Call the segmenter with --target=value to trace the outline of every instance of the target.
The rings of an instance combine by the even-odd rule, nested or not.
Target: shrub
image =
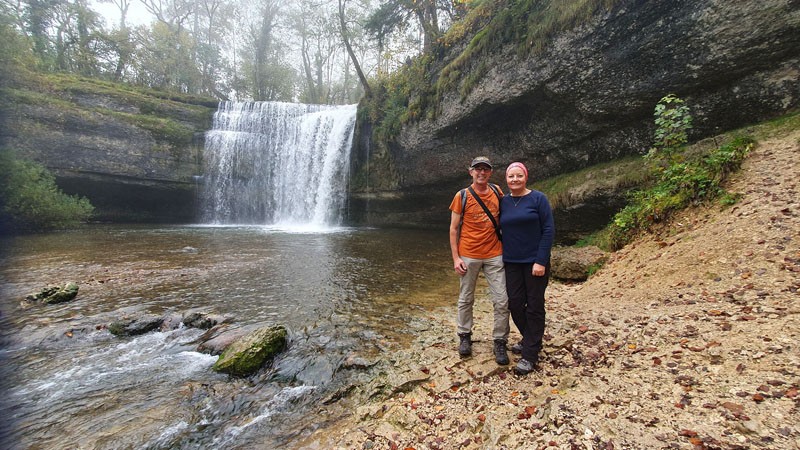
[[[666,219],[673,213],[692,204],[721,197],[723,204],[730,204],[738,200],[735,195],[725,193],[721,186],[729,174],[739,168],[742,162],[754,145],[754,140],[749,137],[737,137],[727,144],[712,150],[705,154],[687,158],[685,151],[688,130],[691,129],[692,119],[688,108],[682,100],[671,94],[661,99],[655,109],[655,123],[657,127],[654,137],[654,146],[645,157],[656,163],[651,166],[652,183],[645,189],[633,191],[630,195],[629,204],[615,215],[610,225],[592,239],[600,244],[603,249],[616,250],[624,246],[640,233],[650,229],[653,225]]]
[[[0,227],[13,231],[40,231],[67,228],[86,221],[93,212],[93,207],[87,199],[65,194],[56,186],[54,176],[43,166],[34,162],[17,158],[11,150],[0,150]]]
[[[721,186],[729,174],[739,168],[742,162],[754,145],[753,139],[749,137],[737,137],[731,142],[707,153],[682,162],[683,153],[681,148],[673,151],[668,165],[655,167],[654,183],[646,189],[635,191],[631,194],[629,204],[616,214],[605,235],[609,248],[613,250],[621,248],[638,234],[649,229],[653,224],[663,221],[676,211],[692,204],[720,197],[725,193]],[[723,199],[729,202],[736,197],[727,196]]]

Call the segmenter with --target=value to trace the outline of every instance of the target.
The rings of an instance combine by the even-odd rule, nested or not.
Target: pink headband
[[[523,172],[526,178],[528,177],[528,171],[526,167],[523,163],[519,162],[513,162],[507,167],[506,172],[506,173],[513,168],[517,167],[522,169]]]

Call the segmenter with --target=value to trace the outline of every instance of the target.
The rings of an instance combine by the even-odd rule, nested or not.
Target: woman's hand
[[[532,271],[532,275],[536,277],[543,276],[545,275],[546,268],[542,265],[535,263],[533,266]]]

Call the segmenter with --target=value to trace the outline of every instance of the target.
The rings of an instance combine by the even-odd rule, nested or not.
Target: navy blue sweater
[[[541,265],[549,265],[551,250],[553,244],[555,232],[552,209],[545,195],[538,191],[533,190],[523,197],[514,197],[507,195],[501,198],[500,207],[500,224],[502,232],[503,261],[510,263],[537,263]]]

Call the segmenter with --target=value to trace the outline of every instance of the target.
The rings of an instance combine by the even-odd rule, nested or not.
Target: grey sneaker
[[[466,357],[471,355],[471,333],[463,333],[458,335],[460,339],[459,350],[458,349],[460,357]]]
[[[526,375],[534,370],[535,366],[535,363],[527,360],[523,358],[524,359],[520,359],[515,368],[515,373],[519,375]]]
[[[511,347],[511,350],[513,354],[518,354],[518,355],[522,354],[522,341],[519,341]]]
[[[502,339],[495,339],[494,342],[494,353],[497,364],[502,365],[509,365],[509,359],[506,346],[507,341]]]

